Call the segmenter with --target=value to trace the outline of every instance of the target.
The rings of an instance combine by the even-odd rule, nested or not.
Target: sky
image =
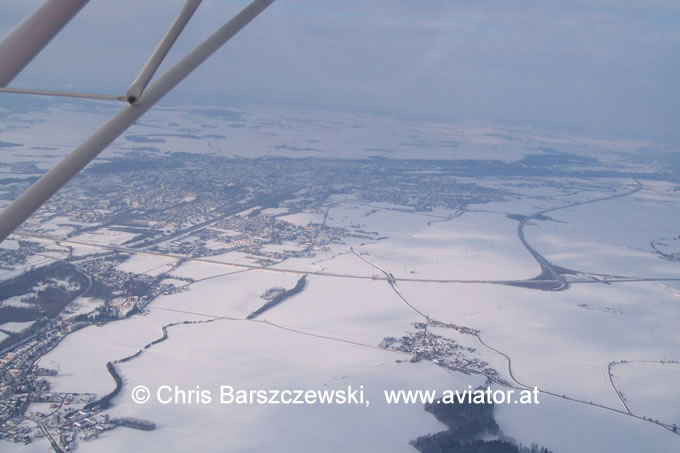
[[[483,121],[552,128],[604,138],[639,138],[673,144],[680,143],[680,3],[676,0],[324,0],[279,0],[179,86],[164,103],[218,104],[249,103],[304,106],[349,112],[374,113],[424,121]],[[183,0],[93,0],[14,82],[11,86],[116,94],[123,94],[181,7]],[[248,3],[244,0],[205,0],[160,70],[164,71]],[[37,0],[0,0],[0,37],[41,2]]]

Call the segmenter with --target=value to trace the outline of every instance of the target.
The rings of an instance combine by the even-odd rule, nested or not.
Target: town
[[[78,440],[87,441],[119,426],[151,430],[151,422],[110,419],[105,404],[99,404],[106,395],[53,392],[46,379],[59,371],[38,367],[38,360],[73,332],[91,326],[115,322],[142,313],[158,296],[184,292],[197,280],[170,274],[188,260],[208,262],[218,256],[235,252],[248,259],[233,266],[243,269],[266,269],[294,258],[312,258],[338,244],[376,242],[384,238],[383,233],[352,222],[340,226],[327,224],[329,208],[340,203],[364,207],[369,215],[378,203],[384,208],[427,216],[430,222],[445,221],[467,209],[467,205],[508,200],[517,194],[480,184],[488,177],[502,175],[520,177],[542,171],[552,175],[568,175],[571,169],[538,168],[536,161],[505,163],[498,161],[436,161],[371,158],[358,160],[267,157],[255,159],[231,158],[177,152],[160,157],[142,149],[94,164],[62,189],[11,238],[17,246],[0,248],[0,334],[0,437],[24,443],[47,437],[56,452],[76,449]],[[428,360],[447,369],[485,376],[488,382],[507,384],[489,364],[476,357],[475,349],[462,345],[449,336],[435,333],[436,329],[449,329],[456,334],[480,338],[475,329],[428,320],[400,338],[386,337],[379,347],[411,355],[411,361]],[[121,269],[131,257],[144,255],[169,258],[171,265],[137,272]],[[31,183],[33,178],[18,178],[1,186],[0,197],[11,200]],[[252,313],[253,319],[286,292],[279,288],[262,309]],[[35,165],[14,166],[18,175],[36,173]],[[377,272],[370,278],[395,283],[393,274]],[[79,307],[74,302],[83,298],[99,302],[88,307]],[[109,372],[116,381],[114,363],[110,363]]]

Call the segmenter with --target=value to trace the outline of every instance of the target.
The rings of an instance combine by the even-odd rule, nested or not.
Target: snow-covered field
[[[60,314],[60,317],[70,318],[76,316],[83,314],[87,314],[91,313],[104,304],[104,300],[93,298],[80,296],[75,299],[64,308]]]
[[[136,234],[122,231],[116,231],[105,228],[101,228],[95,231],[80,234],[71,238],[73,241],[103,245],[119,245],[136,237]]]
[[[643,142],[623,140],[597,140],[572,136],[545,130],[509,128],[499,124],[423,123],[373,115],[353,115],[335,112],[250,105],[242,109],[205,106],[155,107],[103,152],[100,159],[123,154],[137,148],[157,149],[158,153],[187,152],[216,154],[228,157],[257,157],[261,156],[365,158],[371,156],[390,158],[457,159],[477,159],[481,154],[484,158],[502,160],[507,162],[517,160],[541,147],[559,146],[562,151],[597,153],[602,160],[617,158],[619,153],[633,151],[649,145]],[[6,119],[1,130],[3,141],[22,145],[0,149],[3,162],[20,162],[31,156],[42,170],[50,168],[85,139],[117,111],[118,106],[103,102],[73,103],[47,103],[46,107],[12,115]]]
[[[384,281],[309,276],[306,290],[264,313],[255,321],[220,319],[209,323],[171,326],[168,340],[145,351],[140,357],[118,366],[126,382],[110,414],[154,420],[160,428],[150,433],[119,429],[94,442],[81,442],[82,450],[115,451],[130,445],[167,446],[227,443],[234,452],[244,448],[267,449],[279,444],[291,448],[319,448],[339,426],[355,434],[337,445],[357,451],[377,451],[388,445],[392,451],[410,451],[407,442],[422,434],[443,429],[419,405],[394,407],[382,406],[380,391],[395,388],[465,388],[476,379],[441,369],[430,362],[396,364],[403,355],[375,348],[384,335],[398,336],[411,329],[411,322],[423,320],[399,299]],[[605,371],[610,360],[655,358],[659,360],[673,358],[679,339],[673,316],[678,296],[659,283],[631,283],[613,286],[582,284],[557,294],[495,285],[399,282],[398,287],[409,302],[435,319],[481,329],[483,341],[512,357],[513,374],[521,383],[551,392],[622,409]],[[245,316],[264,303],[258,296],[271,287],[292,287],[298,276],[264,271],[249,271],[199,282],[188,292],[162,297],[153,303],[149,314],[76,332],[40,361],[40,366],[59,369],[59,376],[50,379],[55,391],[84,391],[105,394],[114,387],[104,363],[130,355],[161,335],[161,326],[174,322]],[[561,451],[597,451],[615,436],[624,452],[632,445],[651,445],[658,451],[671,451],[677,440],[656,426],[613,412],[543,394],[540,406],[498,407],[499,422],[506,433],[522,442],[535,441]],[[337,388],[350,384],[371,389],[371,407],[288,407],[201,405],[133,404],[128,393],[138,384],[154,389],[162,385],[178,385],[185,389],[207,389],[217,396],[220,384],[241,388]],[[616,370],[617,384],[637,402],[644,397],[643,415],[661,419],[674,413],[668,399],[654,398],[628,389],[643,384],[623,377],[623,368]],[[476,345],[485,358],[509,380],[505,360]],[[654,372],[669,385],[674,376]],[[267,436],[256,435],[264,424],[269,427]],[[571,427],[566,431],[558,424],[559,419]],[[568,433],[589,432],[588,438]],[[606,313],[595,308],[609,308],[618,311]],[[313,425],[315,436],[304,436]]]
[[[139,274],[143,274],[151,276],[156,276],[162,273],[170,271],[177,261],[176,259],[154,255],[135,254],[121,264],[117,266],[117,269],[124,272],[129,272]]]
[[[459,217],[455,217],[450,220],[427,225],[427,219],[422,219],[423,224],[414,226],[412,231],[396,231],[387,239],[356,248],[357,252],[367,255],[370,260],[392,272],[396,277],[409,278],[474,280],[495,280],[528,279],[540,274],[539,266],[516,238],[517,222],[512,220],[501,214],[469,212]],[[392,212],[380,212],[386,223],[393,225],[402,225],[401,219],[406,214]],[[381,231],[380,227],[375,226],[376,231]]]
[[[680,363],[656,362],[628,362],[615,365],[612,370],[614,383],[623,395],[627,404],[633,412],[652,418],[666,421],[671,424],[680,425],[680,385]]]
[[[497,285],[457,284],[421,284],[402,282],[397,284],[407,300],[430,317],[445,322],[452,322],[482,330],[480,335],[488,345],[501,351],[511,357],[513,373],[516,379],[524,384],[557,393],[618,408],[622,407],[609,381],[606,365],[612,360],[667,360],[675,358],[680,336],[675,322],[678,302],[678,292],[658,283],[629,283],[613,285],[591,284],[576,284],[567,291],[554,293]]]
[[[19,333],[27,329],[33,325],[34,321],[28,321],[26,322],[7,322],[0,324],[0,329],[13,333]]]
[[[260,315],[260,319],[309,332],[346,340],[359,342],[374,346],[378,345],[382,339],[388,336],[399,336],[411,328],[411,323],[424,320],[418,314],[409,309],[390,288],[386,281],[361,280],[315,276],[308,276],[306,286],[303,292],[286,300],[279,305]]]
[[[650,242],[662,238],[667,238],[677,235],[677,227],[680,223],[680,212],[677,208],[680,197],[680,192],[670,192],[667,187],[646,183],[643,191],[629,197],[588,204],[549,213],[555,221],[533,221],[526,229],[527,239],[549,260],[564,267],[595,273],[644,277],[678,277],[678,264],[663,259],[653,252]]]
[[[105,435],[95,442],[80,442],[81,451],[119,451],[126,449],[172,450],[201,449],[210,450],[219,445],[230,451],[290,451],[294,450],[323,451],[329,448],[366,452],[377,451],[412,451],[407,442],[424,433],[440,431],[444,427],[418,405],[387,406],[382,400],[382,389],[420,388],[423,382],[433,389],[462,388],[480,383],[480,379],[447,372],[429,363],[395,363],[400,354],[295,333],[257,322],[221,320],[206,324],[184,325],[171,328],[169,339],[145,352],[137,359],[118,366],[125,377],[125,385],[111,412],[111,416],[130,416],[153,420],[159,429],[148,433],[120,429]],[[363,384],[370,407],[339,405],[325,406],[219,405],[219,389],[222,384],[240,389],[341,389],[351,385],[356,389]],[[214,400],[209,405],[163,405],[153,400],[145,405],[134,404],[130,398],[130,390],[137,385],[145,385],[154,391],[161,385],[176,385],[186,389],[202,389],[211,391]],[[74,352],[81,349],[73,342],[59,349]],[[129,326],[113,326],[111,331],[127,332]],[[81,381],[96,389],[95,378]],[[336,437],[339,430],[348,434],[340,438]],[[156,317],[159,311],[154,311],[148,318]],[[329,438],[337,440],[329,445]]]
[[[677,435],[650,423],[588,405],[577,404],[547,395],[541,395],[540,404],[531,406],[497,405],[496,419],[506,434],[525,445],[529,445],[533,442],[546,446],[553,451],[586,453],[611,452],[663,452],[672,453],[678,450]]]
[[[263,213],[303,227],[311,224],[343,229],[347,237],[309,247],[314,256],[295,257],[259,270],[264,257],[242,251],[262,238],[242,238],[243,232],[223,229],[205,245],[230,251],[216,256],[192,257],[178,265],[178,257],[139,253],[117,265],[116,270],[155,277],[167,273],[163,281],[187,290],[157,297],[144,311],[129,318],[75,331],[36,363],[59,373],[47,378],[54,392],[90,392],[102,397],[115,387],[105,363],[143,353],[117,366],[124,386],[106,413],[113,417],[128,416],[154,421],[159,428],[150,432],[122,428],[103,433],[97,441],[78,441],[80,451],[112,452],[125,451],[414,451],[408,441],[445,428],[419,405],[386,406],[381,391],[392,389],[461,389],[482,384],[481,377],[447,370],[426,359],[412,364],[410,354],[380,349],[381,340],[413,333],[414,323],[434,320],[478,330],[480,337],[445,327],[429,327],[430,331],[476,350],[470,355],[488,363],[504,381],[541,389],[541,404],[532,406],[497,405],[497,421],[505,434],[527,445],[534,441],[556,452],[680,452],[680,437],[638,415],[669,424],[680,423],[679,364],[680,334],[677,324],[680,301],[680,283],[668,279],[680,277],[680,264],[654,251],[677,253],[680,192],[675,184],[641,179],[639,191],[622,198],[594,201],[636,189],[638,182],[627,178],[456,178],[456,182],[502,191],[505,197],[455,210],[436,206],[429,212],[385,202],[369,202],[361,194],[343,193],[291,215],[285,208],[266,208]],[[246,110],[188,107],[155,109],[101,154],[100,162],[132,151],[158,154],[189,151],[228,157],[286,156],[293,157],[484,159],[515,161],[548,145],[581,155],[597,155],[605,162],[642,147],[645,143],[602,141],[517,129],[508,132],[491,125],[419,124],[402,120],[249,106]],[[50,167],[106,119],[113,109],[97,103],[87,112],[78,104],[10,117],[2,127],[2,141],[24,144],[0,149],[3,164],[33,159],[40,170]],[[130,391],[141,384],[155,391],[164,384],[187,390],[209,390],[216,399],[221,384],[247,389],[338,389],[363,385],[371,406],[287,406],[203,404],[134,404]],[[50,263],[103,252],[108,245],[122,245],[136,234],[104,227],[69,238],[92,246],[32,238],[46,249],[0,271],[1,281]],[[512,280],[527,281],[542,273],[538,261],[518,238],[521,217],[545,210],[547,218],[529,220],[524,229],[527,242],[554,265],[584,273],[640,277],[636,282],[573,281],[565,291],[547,291],[500,284]],[[41,223],[36,216],[28,227],[45,234],[67,236],[79,224],[62,215]],[[245,319],[268,302],[262,297],[270,290],[292,289],[305,273],[306,288],[251,320]],[[104,300],[79,296],[64,309],[57,321],[94,311]],[[265,244],[260,250],[275,255],[307,250],[306,243]],[[26,447],[1,442],[1,451],[33,451],[49,447],[42,439]],[[0,323],[0,330],[17,334],[32,323]],[[4,299],[1,307],[24,308],[20,295]],[[0,244],[0,251],[18,249],[20,235]],[[170,325],[167,340],[143,349],[163,335],[163,327]],[[174,242],[200,242],[199,231]]]

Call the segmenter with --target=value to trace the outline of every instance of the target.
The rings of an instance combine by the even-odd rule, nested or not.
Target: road
[[[541,274],[533,280],[538,281],[546,281],[555,282],[556,286],[550,289],[557,291],[567,289],[569,284],[564,278],[562,274],[556,270],[554,266],[534,248],[527,242],[524,232],[524,228],[530,220],[535,219],[548,213],[570,208],[618,198],[622,198],[638,192],[643,188],[642,184],[636,180],[636,187],[628,192],[598,198],[584,201],[571,203],[563,206],[545,209],[523,217],[518,226],[517,231],[519,239],[530,254],[534,257],[541,267]]]
[[[24,232],[17,232],[13,235],[24,237],[47,240],[62,244],[100,248],[106,250],[132,254],[156,256],[170,258],[185,261],[217,265],[244,270],[254,270],[301,275],[305,274],[337,278],[348,278],[368,280],[388,280],[387,276],[372,276],[322,271],[312,272],[308,270],[289,268],[277,268],[265,266],[226,262],[205,258],[190,257],[186,255],[156,252],[114,245],[110,245],[59,238],[50,235]],[[398,281],[428,283],[453,283],[510,285],[525,284],[529,285],[537,283],[537,279],[502,280],[452,279],[414,278],[409,277],[400,277]],[[593,283],[643,282],[660,281],[680,281],[680,277],[676,278],[636,277],[606,277],[599,280],[592,280],[572,281],[568,284]]]

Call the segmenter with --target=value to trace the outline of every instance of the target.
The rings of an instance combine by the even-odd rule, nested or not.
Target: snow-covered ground
[[[363,158],[374,156],[390,158],[459,159],[476,159],[481,157],[513,162],[544,147],[559,147],[561,151],[596,154],[603,161],[618,159],[620,153],[631,152],[650,145],[644,142],[624,140],[600,140],[529,128],[507,127],[500,124],[423,123],[373,115],[354,115],[335,112],[250,105],[242,109],[192,106],[156,107],[146,114],[143,120],[132,126],[101,155],[100,160],[141,148],[148,152],[164,153],[181,152],[208,153],[231,157],[257,157],[262,156]],[[117,111],[118,106],[103,102],[73,103],[53,102],[43,108],[14,114],[5,119],[1,132],[2,141],[21,145],[0,149],[3,162],[19,162],[31,157],[42,170],[50,168],[76,147]]]
[[[0,324],[0,329],[13,333],[18,333],[22,332],[30,327],[34,324],[34,321],[28,321],[24,322],[7,322]]]
[[[0,306],[5,307],[28,308],[33,305],[28,302],[24,301],[24,297],[27,295],[22,295],[18,296],[13,296],[3,300],[0,302]]]
[[[672,453],[677,451],[679,442],[676,435],[655,425],[625,415],[604,410],[586,404],[577,404],[547,395],[540,395],[540,405],[496,405],[496,418],[499,425],[507,435],[528,446],[535,442],[557,452],[597,453],[605,451],[610,452],[663,452]]]
[[[87,314],[91,313],[104,304],[104,300],[93,298],[80,296],[75,299],[64,308],[60,314],[60,317],[65,318],[69,318],[83,314]]]
[[[449,220],[427,225],[428,220],[423,217],[422,224],[409,231],[396,231],[384,240],[356,248],[357,252],[364,254],[372,261],[389,270],[398,278],[452,279],[465,280],[495,280],[528,279],[540,274],[539,266],[517,239],[517,222],[512,220],[501,214],[469,212]],[[385,218],[385,222],[394,225],[402,225],[401,218],[406,215],[392,211],[388,213],[383,212],[381,216]],[[379,232],[381,227],[375,227]]]
[[[176,259],[155,255],[135,254],[128,259],[116,267],[121,271],[152,276],[156,276],[162,273],[170,271],[177,261]]]
[[[114,416],[129,416],[152,420],[159,426],[157,430],[148,433],[121,429],[106,434],[94,443],[80,442],[81,451],[118,451],[122,449],[181,450],[197,448],[209,450],[220,444],[229,451],[305,450],[323,451],[329,448],[364,452],[381,451],[412,451],[407,442],[425,433],[441,431],[444,427],[418,405],[386,406],[382,389],[420,388],[425,381],[431,389],[464,388],[481,383],[479,378],[450,373],[429,363],[395,363],[401,354],[299,334],[256,322],[223,320],[210,323],[178,326],[170,329],[168,340],[143,353],[138,359],[119,365],[126,383],[110,414]],[[370,407],[341,405],[322,406],[219,405],[219,389],[222,384],[239,389],[341,389],[351,385],[356,389],[363,384]],[[143,406],[132,402],[129,391],[137,385],[144,385],[155,391],[162,385],[176,385],[186,389],[210,390],[214,400],[208,405],[164,405],[153,400]],[[74,353],[80,349],[73,341],[60,349]],[[111,328],[124,333],[128,329],[120,326]],[[348,434],[338,439],[338,430]],[[96,386],[93,378],[90,389]],[[154,311],[148,318],[156,317]]]
[[[667,238],[677,235],[677,226],[680,222],[680,211],[676,208],[680,198],[680,192],[672,192],[665,186],[651,184],[645,187],[642,192],[627,197],[578,206],[549,213],[555,221],[532,221],[526,228],[527,240],[549,260],[555,264],[580,271],[628,276],[649,277],[678,277],[678,264],[663,259],[653,252],[650,242],[662,238]]]
[[[122,231],[111,230],[106,228],[100,228],[93,232],[89,232],[80,234],[71,238],[73,241],[96,244],[103,245],[119,245],[136,237],[136,234]]]
[[[412,207],[367,201],[359,194],[332,195],[323,208],[278,217],[299,226],[325,223],[357,235],[313,249],[315,256],[290,258],[267,269],[252,269],[261,258],[241,251],[188,260],[175,268],[178,258],[136,253],[116,269],[151,276],[169,273],[164,281],[189,290],[156,298],[141,315],[75,331],[37,363],[59,373],[47,378],[53,391],[108,394],[115,386],[105,364],[144,351],[135,359],[115,365],[123,378],[123,389],[107,414],[152,420],[159,428],[150,432],[121,428],[79,445],[81,451],[113,452],[122,451],[413,451],[408,441],[445,428],[419,405],[386,406],[381,392],[390,389],[463,389],[483,383],[480,378],[446,370],[429,361],[409,363],[410,355],[378,348],[382,339],[413,333],[413,323],[429,318],[479,330],[479,338],[451,329],[431,327],[431,331],[469,347],[504,379],[544,390],[540,406],[497,405],[497,420],[505,434],[527,445],[534,441],[557,452],[645,451],[672,452],[680,450],[680,437],[652,423],[629,416],[612,383],[620,391],[633,414],[671,423],[680,423],[679,365],[659,362],[679,359],[680,335],[677,326],[680,286],[677,282],[573,282],[566,291],[552,292],[490,283],[538,276],[541,267],[518,239],[518,220],[507,215],[525,215],[623,193],[637,187],[631,178],[456,178],[456,182],[504,191],[505,200],[467,205],[466,210],[414,211]],[[191,152],[231,157],[289,156],[294,157],[480,159],[514,161],[547,146],[616,163],[619,155],[645,147],[646,143],[587,139],[529,129],[508,131],[492,125],[423,124],[386,118],[250,106],[244,110],[187,107],[154,109],[103,153],[99,162],[130,152],[158,153]],[[666,254],[677,250],[680,193],[674,184],[641,179],[641,191],[628,196],[546,212],[548,219],[529,221],[524,228],[527,241],[553,264],[583,272],[654,278],[678,278],[679,264],[654,253],[653,244]],[[2,126],[2,140],[24,145],[0,149],[3,164],[33,160],[41,171],[51,167],[109,116],[113,108],[95,102],[88,111],[76,104],[12,116]],[[154,391],[164,384],[219,393],[220,384],[249,389],[336,389],[363,385],[371,406],[286,406],[199,404],[135,404],[130,397],[133,387],[144,384]],[[0,273],[0,281],[61,259],[101,252],[102,248],[30,238],[47,248]],[[268,302],[260,296],[273,288],[291,288],[307,273],[305,289],[250,321],[245,318]],[[99,245],[121,245],[136,234],[101,227],[70,239]],[[28,222],[30,229],[63,237],[80,225],[61,215],[40,224],[39,216]],[[104,301],[79,296],[61,315],[87,314]],[[42,439],[26,447],[2,442],[2,451],[35,451],[49,448]],[[263,247],[266,252],[300,251],[306,247],[288,242]],[[240,232],[223,230],[224,237],[207,245],[221,248]],[[29,323],[3,323],[0,329],[20,333]],[[166,341],[143,348],[161,337],[163,327],[174,323]],[[0,244],[1,249],[17,249],[19,236]],[[22,307],[19,296],[2,301],[3,306]],[[283,208],[268,208],[264,214],[285,215]],[[198,232],[183,241],[198,241]]]
[[[187,311],[193,313],[198,313],[211,317],[233,317],[244,318],[265,304],[265,300],[260,298],[268,289],[276,287],[293,288],[300,276],[292,273],[283,273],[253,270],[242,272],[224,267],[221,275],[192,284],[190,291],[161,297],[161,302],[154,302],[151,307]]]
[[[308,276],[305,288],[303,292],[290,298],[259,316],[258,318],[286,326],[331,337],[360,342],[376,346],[387,336],[399,336],[410,329],[413,322],[424,321],[421,317],[402,302],[385,281],[350,279],[316,276]]]
[[[497,285],[459,284],[421,284],[402,282],[397,285],[409,302],[434,319],[480,329],[480,335],[487,344],[511,357],[513,374],[517,380],[526,385],[560,394],[617,408],[623,408],[608,379],[607,366],[613,360],[667,360],[675,358],[680,336],[675,322],[678,302],[678,292],[658,283],[629,283],[612,285],[592,284],[574,284],[568,291],[549,293],[528,289]]]
[[[680,363],[656,362],[628,362],[618,364],[612,367],[613,380],[618,389],[622,394],[628,406],[634,413],[680,426],[680,381]]]

